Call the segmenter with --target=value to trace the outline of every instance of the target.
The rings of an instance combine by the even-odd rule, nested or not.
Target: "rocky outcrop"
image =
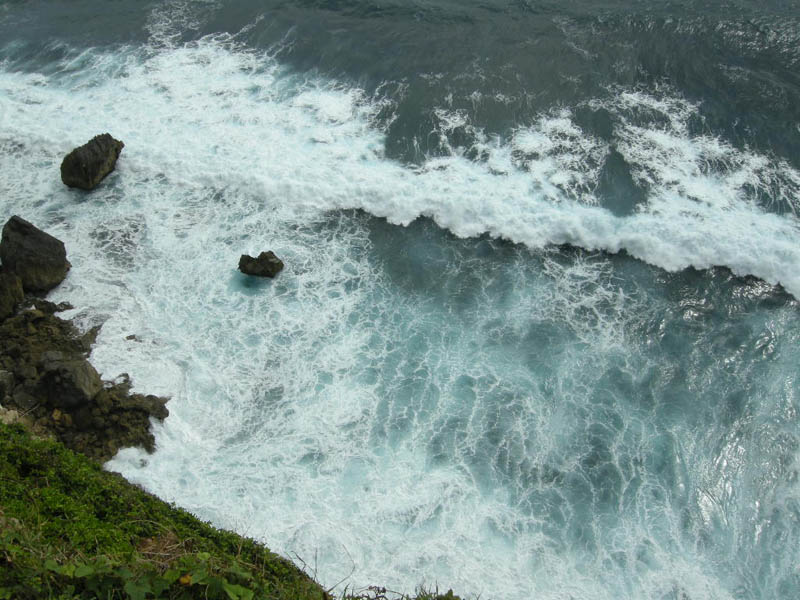
[[[0,267],[0,321],[13,314],[17,306],[22,302],[24,295],[21,281],[17,275]]]
[[[28,292],[46,292],[62,282],[71,266],[66,257],[66,252],[63,242],[48,234],[18,216],[12,216],[3,227],[0,243],[0,258],[4,270],[15,274],[21,281],[23,289]]]
[[[0,401],[0,417],[3,421],[23,419],[38,433],[53,436],[70,448],[101,461],[109,460],[121,447],[138,446],[150,451],[154,450],[154,438],[150,430],[150,418],[163,419],[168,415],[165,399],[154,396],[131,393],[128,378],[118,382],[103,382],[97,372],[87,360],[94,332],[82,335],[68,322],[57,317],[53,311],[64,307],[40,300],[37,308],[25,309],[0,323]]]
[[[104,177],[114,170],[116,162],[124,146],[123,142],[115,139],[107,133],[96,136],[84,145],[74,149],[64,158],[61,164],[61,181],[68,186],[89,190],[94,189]]]
[[[261,252],[257,258],[247,255],[241,255],[238,267],[241,272],[250,275],[265,277],[274,277],[283,269],[284,265],[282,261],[270,250],[265,252]]]
[[[6,423],[20,421],[28,424],[36,433],[55,437],[70,448],[102,461],[109,459],[122,447],[139,446],[152,452],[155,439],[150,431],[150,418],[163,419],[169,414],[163,398],[130,393],[130,382],[104,382],[87,358],[97,333],[97,327],[82,335],[68,322],[57,317],[54,313],[71,307],[67,303],[57,304],[32,296],[24,298],[23,293],[47,291],[62,281],[70,267],[63,243],[15,215],[4,225],[0,247],[0,362],[0,421]],[[24,300],[29,308],[15,312]]]

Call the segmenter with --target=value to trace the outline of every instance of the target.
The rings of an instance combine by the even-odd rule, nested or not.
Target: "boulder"
[[[92,400],[103,387],[99,374],[88,361],[72,359],[57,351],[49,351],[42,354],[41,367],[42,374],[40,382],[44,391],[49,405],[70,410],[76,407],[87,404]]]
[[[22,302],[24,295],[22,283],[19,277],[10,271],[4,269],[0,269],[0,321],[12,315],[18,305]]]
[[[96,136],[82,146],[76,148],[66,155],[61,164],[61,181],[68,186],[89,190],[94,189],[106,175],[113,171],[117,160],[121,151],[124,146],[123,142],[115,139],[107,133]]]
[[[241,272],[250,275],[265,277],[273,277],[284,268],[284,263],[271,251],[261,252],[257,258],[247,255],[241,255],[238,267]]]
[[[65,277],[71,265],[66,258],[66,251],[63,242],[37,228],[32,224],[17,216],[12,216],[4,226],[0,243],[0,257],[4,270],[13,272],[21,280],[24,291],[35,292],[45,292],[58,285]]]

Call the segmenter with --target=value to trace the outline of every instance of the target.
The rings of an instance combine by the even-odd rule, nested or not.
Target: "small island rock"
[[[24,290],[30,292],[45,292],[58,285],[65,277],[71,265],[66,258],[66,251],[63,242],[37,228],[27,221],[17,216],[12,216],[3,228],[0,243],[0,258],[4,269],[12,272],[21,280]]]
[[[284,265],[282,261],[270,250],[265,252],[261,252],[257,258],[247,255],[241,255],[238,267],[241,272],[250,275],[265,277],[274,277],[283,269]]]
[[[106,175],[113,171],[117,160],[124,146],[123,142],[115,139],[107,133],[96,136],[85,144],[72,150],[63,160],[61,164],[61,181],[68,186],[89,190],[94,189]]]

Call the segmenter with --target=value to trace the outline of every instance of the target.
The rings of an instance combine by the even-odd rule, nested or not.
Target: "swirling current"
[[[73,268],[53,297],[76,306],[66,314],[81,326],[103,325],[91,360],[107,379],[127,371],[138,390],[170,396],[170,417],[156,428],[156,453],[125,449],[106,465],[162,497],[303,562],[324,585],[357,591],[373,584],[408,593],[420,585],[452,589],[468,598],[794,599],[800,595],[800,386],[798,379],[800,333],[800,3],[793,0],[562,1],[506,0],[171,0],[138,3],[40,0],[0,2],[0,219],[17,213],[64,240]],[[116,171],[91,195],[64,187],[57,176],[60,160],[71,148],[106,130],[126,143]],[[235,270],[239,254],[273,249],[288,266],[272,281],[254,281]]]

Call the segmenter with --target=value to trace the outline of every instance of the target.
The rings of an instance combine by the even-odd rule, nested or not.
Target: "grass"
[[[333,596],[297,566],[250,539],[212,527],[187,512],[162,501],[57,442],[32,438],[23,427],[0,425],[0,600],[103,598],[141,600],[148,598],[232,600],[269,599],[330,600]],[[372,587],[365,591],[342,595],[345,600],[389,600],[384,588]],[[457,600],[450,590],[447,594],[421,590],[416,600]]]

